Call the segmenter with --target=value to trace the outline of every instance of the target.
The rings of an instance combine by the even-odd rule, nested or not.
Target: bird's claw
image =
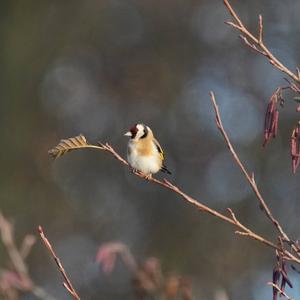
[[[128,163],[129,168],[132,173],[136,173],[137,170],[134,168]]]
[[[152,174],[146,174],[148,175],[145,174],[144,176],[146,180],[151,180],[152,178]]]
[[[133,174],[137,175],[141,175],[142,173],[138,170],[134,168],[131,166],[130,165],[130,169]]]
[[[152,179],[152,175],[151,173],[149,174],[145,174],[140,171],[136,169],[131,166],[129,166],[132,173],[137,175],[141,175],[145,177],[144,178],[147,180],[151,180]]]

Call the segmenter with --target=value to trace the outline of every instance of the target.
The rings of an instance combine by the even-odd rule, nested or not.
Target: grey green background
[[[268,98],[278,86],[284,84],[283,75],[241,43],[237,33],[223,23],[230,18],[221,1],[166,0],[162,1],[97,0],[79,1],[11,1],[0,3],[0,137],[0,196],[1,210],[15,221],[17,239],[28,233],[37,233],[37,225],[43,225],[83,299],[132,299],[130,276],[121,262],[111,276],[104,275],[94,261],[98,246],[107,241],[117,240],[126,243],[139,260],[156,255],[161,261],[165,273],[177,273],[189,276],[193,281],[195,299],[219,299],[216,291],[224,290],[230,299],[271,299],[271,290],[265,283],[270,280],[275,259],[273,252],[254,242],[234,235],[231,226],[197,211],[172,193],[134,177],[108,154],[91,151],[74,152],[54,162],[46,152],[61,139],[82,133],[92,142],[110,142],[120,154],[125,155],[127,139],[123,135],[132,124],[142,121],[151,127],[165,150],[168,166],[174,172],[170,179],[190,195],[213,208],[224,212],[230,206],[242,221],[254,230],[275,240],[274,229],[260,210],[254,196],[228,152],[215,126],[208,92],[214,89],[226,128],[247,168],[255,172],[257,182],[271,209],[292,237],[299,238],[299,171],[294,177],[291,173],[289,151],[289,134],[299,117],[289,92],[285,107],[281,112],[279,136],[263,150],[262,143],[264,115]],[[300,61],[299,20],[300,3],[296,1],[247,0],[231,1],[250,30],[257,31],[257,14],[263,13],[266,45],[293,71]],[[31,273],[36,282],[60,299],[68,299],[57,271],[39,241],[29,260]],[[299,295],[299,275],[290,272],[295,288],[289,294]],[[0,245],[0,262],[5,263],[5,250]],[[21,299],[34,299],[29,294]]]

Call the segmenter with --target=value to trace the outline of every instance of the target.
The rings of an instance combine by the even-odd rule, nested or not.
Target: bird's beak
[[[131,138],[132,134],[130,131],[127,132],[123,135],[126,136],[130,136]]]

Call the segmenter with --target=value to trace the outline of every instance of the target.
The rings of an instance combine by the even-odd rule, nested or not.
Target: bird
[[[153,176],[151,175],[161,171],[171,175],[171,173],[163,163],[164,159],[164,153],[159,143],[155,138],[151,129],[147,126],[141,123],[137,123],[129,131],[125,133],[125,136],[129,136],[130,138],[128,142],[127,153],[127,158],[130,165],[133,170],[139,171],[143,173],[148,180]]]

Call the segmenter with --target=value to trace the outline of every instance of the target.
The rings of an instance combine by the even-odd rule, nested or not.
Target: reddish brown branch
[[[264,200],[259,190],[255,181],[253,173],[250,175],[236,153],[226,132],[223,126],[218,106],[215,99],[214,93],[210,91],[211,101],[212,101],[216,116],[216,123],[218,128],[221,133],[228,148],[233,157],[234,160],[237,164],[246,178],[249,183],[261,206],[267,216],[276,228],[283,240],[289,243],[295,252],[298,251],[297,247],[284,231],[282,227],[278,221],[273,215]]]
[[[239,222],[237,220],[233,215],[232,211],[230,210],[231,214],[231,218],[203,204],[199,202],[185,193],[180,189],[167,180],[165,179],[161,181],[153,177],[149,178],[146,178],[145,175],[137,171],[133,171],[135,175],[159,185],[172,191],[180,195],[185,200],[197,208],[197,209],[209,214],[235,226],[240,230],[247,233],[246,235],[258,241],[275,249],[280,250],[275,244],[254,233]],[[105,145],[101,143],[101,150],[109,152],[118,160],[124,164],[129,166],[128,162],[121,157],[110,145],[106,143]],[[300,259],[295,258],[298,263],[300,263]]]
[[[258,30],[258,35],[257,37],[248,30],[245,26],[241,20],[238,15],[228,1],[229,0],[224,0],[224,4],[231,15],[233,19],[233,22],[224,22],[227,24],[241,32],[241,37],[245,44],[252,49],[258,53],[266,57],[271,64],[294,80],[295,82],[300,83],[299,69],[296,70],[296,74],[289,69],[274,56],[269,49],[264,43],[263,38],[263,19],[261,15],[259,15]]]
[[[54,250],[52,246],[49,241],[45,235],[41,226],[39,226],[39,233],[41,238],[48,250],[50,254],[53,258],[56,263],[58,268],[64,279],[63,285],[70,294],[74,300],[80,300],[80,298],[74,288],[64,268]]]

